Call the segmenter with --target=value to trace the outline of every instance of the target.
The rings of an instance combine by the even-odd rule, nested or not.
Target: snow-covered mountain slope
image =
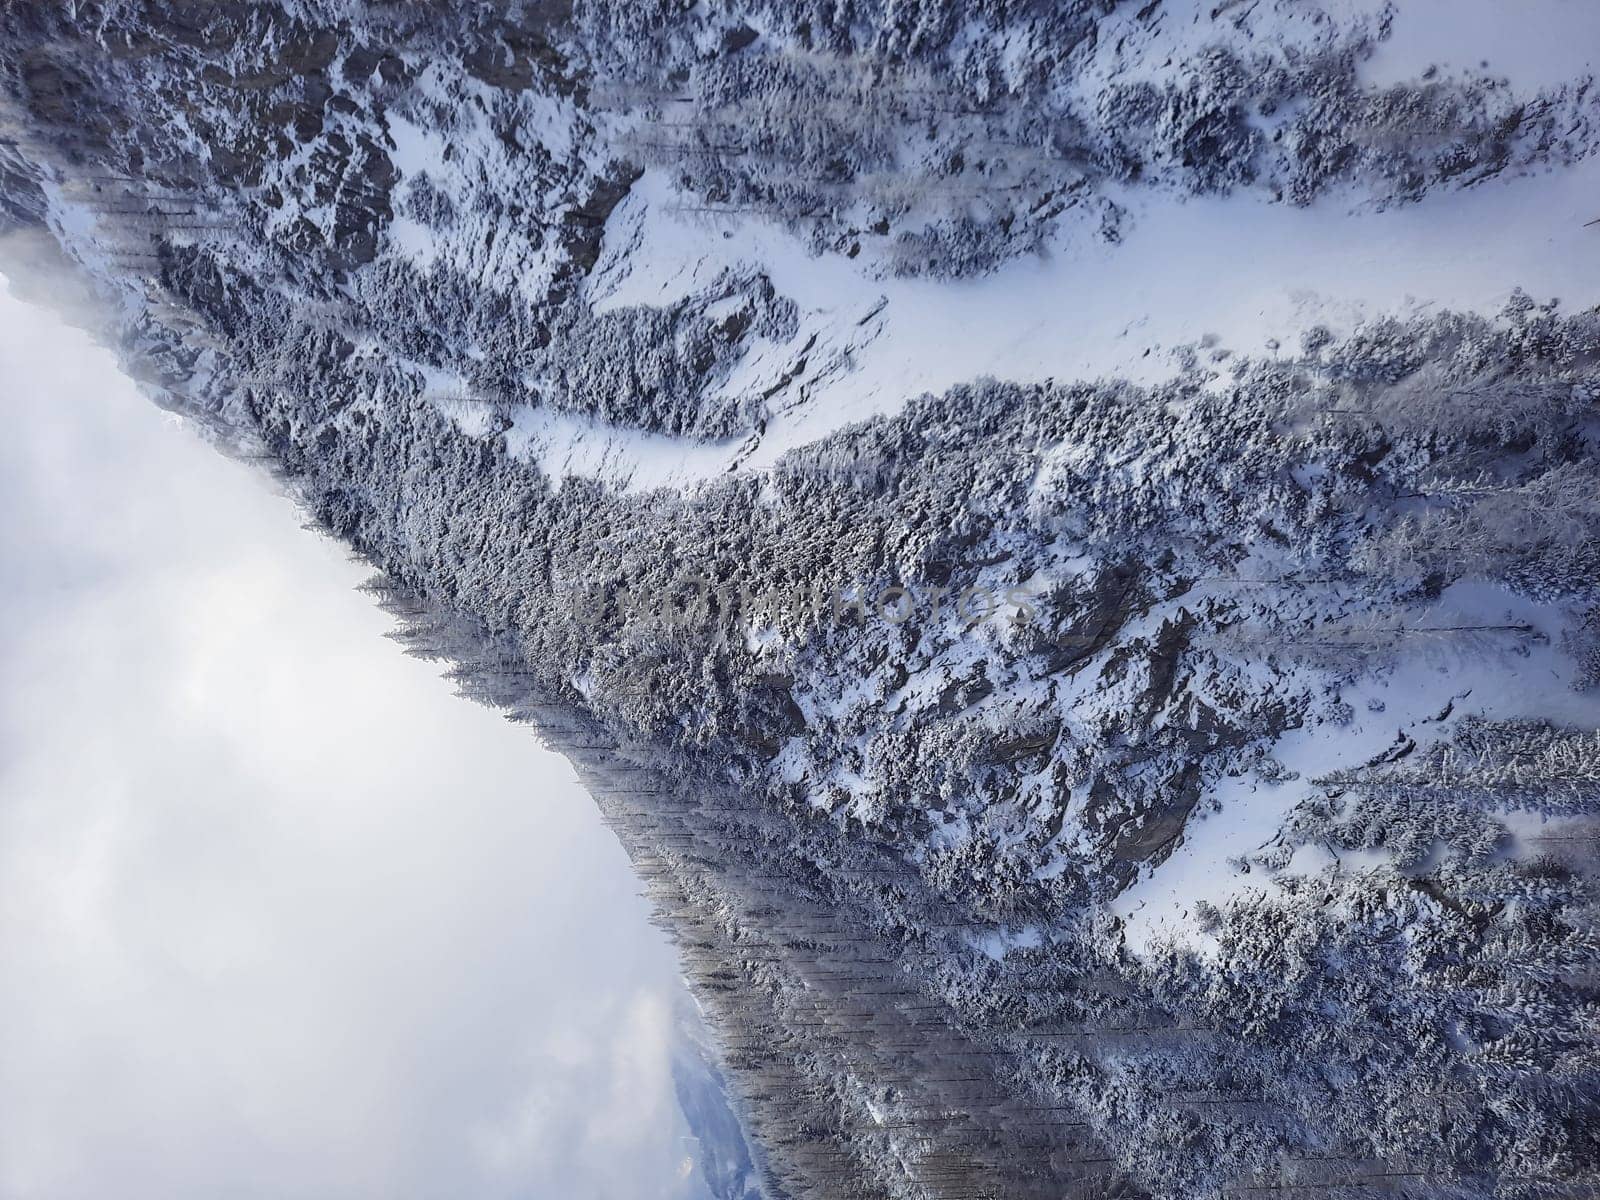
[[[464,694],[504,707],[574,759],[677,937],[776,1195],[853,1196],[1583,1195],[1598,1185],[1593,848],[1600,787],[1600,586],[1594,454],[1600,393],[1600,108],[1588,5],[1292,0],[1012,3],[526,3],[429,8],[377,2],[85,2],[5,8],[0,203],[98,286],[131,371],[228,450],[275,470],[322,528],[368,556],[409,650],[453,660]]]

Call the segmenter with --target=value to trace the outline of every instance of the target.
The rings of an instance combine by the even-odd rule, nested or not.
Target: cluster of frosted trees
[[[570,24],[538,5],[403,14],[309,1],[287,8],[114,3],[97,26],[42,5],[7,8],[2,66],[10,219],[41,221],[51,193],[95,224],[106,282],[136,294],[124,348],[162,398],[277,472],[321,528],[371,561],[406,649],[445,660],[464,694],[503,709],[573,757],[626,846],[718,1025],[773,1182],[792,1195],[966,1199],[1118,1194],[1575,1195],[1594,1185],[1592,737],[1554,728],[1468,726],[1428,758],[1332,775],[1250,868],[1275,883],[1262,899],[1196,911],[1218,954],[1130,956],[1105,902],[1167,856],[1219,779],[1283,780],[1269,754],[1285,731],[1342,715],[1339,687],[1406,656],[1415,636],[1512,660],[1532,629],[1431,627],[1423,621],[1449,585],[1472,580],[1545,600],[1572,619],[1571,650],[1592,671],[1596,319],[1520,300],[1499,320],[1441,315],[1308,339],[1297,353],[1180,373],[1163,384],[970,382],[796,450],[764,477],[735,474],[688,493],[623,493],[516,458],[503,435],[521,408],[544,404],[622,427],[722,437],[760,422],[759,405],[718,391],[754,340],[791,337],[796,314],[758,272],[729,277],[682,305],[594,314],[581,296],[606,219],[640,164],[568,161],[536,146],[442,195],[414,182],[397,200],[409,218],[484,238],[424,270],[373,240],[390,213],[387,105],[453,138],[481,102],[491,146],[523,145],[526,91],[594,139],[600,123],[673,102],[684,119],[663,144],[616,147],[678,169],[686,200],[800,221],[845,254],[869,233],[909,247],[905,269],[970,272],[1017,250],[1070,205],[1093,212],[1097,179],[1158,179],[1201,190],[1258,182],[1299,200],[1359,169],[1383,196],[1499,168],[1554,121],[1575,146],[1588,126],[1564,94],[1514,132],[1494,127],[1500,100],[1447,84],[1375,99],[1351,93],[1351,62],[1309,59],[1287,73],[1203,54],[1154,92],[1107,90],[1105,112],[1061,111],[1048,102],[1106,7],[978,4],[965,19],[1068,51],[1013,79],[935,3],[724,7],[580,3]],[[717,611],[667,631],[614,601],[626,590],[661,596],[689,572],[727,593],[1044,584],[1035,622],[983,624],[922,612],[901,624]],[[427,100],[408,67],[449,44],[476,82]],[[1370,872],[1296,874],[1287,868],[1303,849],[1388,856]],[[1374,137],[1416,112],[1466,130],[1455,146]],[[453,372],[491,420],[455,422],[424,380]],[[528,277],[487,276],[489,234],[519,242]],[[1248,132],[1270,103],[1291,112],[1283,150],[1268,153]],[[909,152],[926,179],[926,209],[881,178]]]

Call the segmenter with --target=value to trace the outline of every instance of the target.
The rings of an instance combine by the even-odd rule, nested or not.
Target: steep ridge
[[[4,8],[0,205],[14,228],[44,233],[99,287],[130,372],[227,450],[276,472],[320,527],[368,558],[409,651],[450,660],[465,695],[504,709],[570,757],[629,852],[715,1026],[774,1196],[1584,1196],[1599,1184],[1593,875],[1600,759],[1595,439],[1600,332],[1591,203],[1598,103],[1592,78],[1510,78],[1407,60],[1407,3],[1232,4],[488,5],[131,1]],[[1551,0],[1539,12],[1576,39],[1596,18]],[[1239,263],[1259,243],[1287,256],[1274,267]]]

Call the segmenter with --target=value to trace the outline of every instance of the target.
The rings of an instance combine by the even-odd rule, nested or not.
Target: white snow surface
[[[669,486],[686,472],[704,478],[725,469],[730,456],[730,442],[703,442],[643,431],[617,428],[593,417],[544,408],[518,410],[506,435],[507,448],[516,458],[537,462],[545,475],[558,482],[570,477],[604,478],[625,482],[630,489],[647,490]]]
[[[668,304],[699,290],[730,268],[760,269],[802,309],[800,333],[786,346],[758,348],[725,385],[729,390],[764,388],[803,359],[806,367],[774,398],[774,413],[760,437],[715,447],[685,439],[648,439],[604,426],[585,426],[571,455],[542,439],[539,459],[625,487],[689,486],[731,469],[763,470],[787,451],[855,422],[896,411],[908,398],[985,376],[1020,382],[1092,379],[1114,375],[1148,383],[1171,377],[1174,350],[1208,340],[1213,351],[1267,355],[1319,323],[1341,333],[1376,315],[1403,316],[1441,308],[1492,314],[1518,285],[1538,299],[1561,298],[1570,308],[1600,303],[1600,226],[1600,162],[1557,172],[1494,180],[1465,191],[1437,190],[1419,203],[1378,212],[1351,197],[1327,197],[1307,208],[1289,207],[1246,192],[1220,198],[1112,194],[1130,213],[1122,243],[1108,245],[1083,228],[1066,228],[1042,256],[1010,263],[986,277],[961,281],[885,278],[870,259],[813,254],[802,240],[758,216],[713,213],[677,194],[661,170],[647,172],[611,217],[587,296],[598,310],[634,304]],[[1366,35],[1374,47],[1362,73],[1373,86],[1419,80],[1430,68],[1506,78],[1521,94],[1590,77],[1600,56],[1600,6],[1584,0],[1405,0],[1273,0],[1247,4],[1168,0],[1143,21],[1132,7],[1077,68],[1077,87],[1091,94],[1107,80],[1160,79],[1172,62],[1223,44],[1282,54],[1326,49]],[[403,133],[395,139],[407,167],[432,156],[411,150]]]
[[[1273,892],[1272,876],[1259,868],[1238,872],[1227,860],[1262,850],[1275,838],[1292,809],[1315,792],[1315,778],[1361,766],[1409,737],[1420,752],[1444,737],[1465,716],[1490,720],[1545,719],[1566,727],[1593,728],[1600,724],[1600,696],[1573,690],[1573,661],[1559,649],[1567,615],[1557,607],[1537,604],[1486,584],[1458,584],[1448,589],[1419,629],[1526,624],[1538,631],[1531,640],[1489,634],[1475,641],[1416,639],[1418,645],[1389,668],[1342,689],[1340,698],[1355,711],[1349,725],[1323,721],[1286,734],[1273,745],[1272,754],[1299,779],[1269,784],[1253,774],[1224,779],[1205,794],[1170,857],[1116,899],[1112,910],[1123,919],[1125,948],[1141,957],[1170,942],[1209,954],[1216,942],[1196,925],[1195,905],[1204,900],[1220,909],[1245,896]],[[1382,852],[1314,862],[1299,854],[1289,868],[1297,871],[1335,865],[1346,871],[1386,866],[1390,857]]]
[[[1503,78],[1519,89],[1592,76],[1600,66],[1600,6],[1589,0],[1407,0],[1394,7],[1389,37],[1381,42],[1363,70],[1363,78],[1377,87],[1417,80],[1432,66],[1445,76],[1480,75]]]
[[[812,256],[798,239],[769,224],[685,212],[661,174],[648,172],[611,218],[589,293],[597,308],[669,303],[697,291],[729,267],[756,266],[801,307],[801,330],[789,345],[795,359],[815,334],[804,371],[774,402],[776,410],[758,440],[715,447],[685,439],[646,442],[626,431],[586,430],[613,443],[603,451],[574,455],[568,470],[595,469],[618,486],[689,485],[729,470],[767,468],[788,450],[875,415],[893,413],[909,398],[984,376],[1021,382],[1113,377],[1153,383],[1172,376],[1175,349],[1213,340],[1212,353],[1272,354],[1274,338],[1289,353],[1302,333],[1319,323],[1343,333],[1378,315],[1406,316],[1444,308],[1492,314],[1518,285],[1538,299],[1560,298],[1570,309],[1600,303],[1600,228],[1584,227],[1600,215],[1600,162],[1591,161],[1562,172],[1490,182],[1462,192],[1439,192],[1407,207],[1375,212],[1332,198],[1303,209],[1270,203],[1245,193],[1225,198],[1118,198],[1132,211],[1131,227],[1120,245],[1067,234],[1044,256],[1016,261],[983,278],[959,281],[873,277],[870,266],[837,256]]]

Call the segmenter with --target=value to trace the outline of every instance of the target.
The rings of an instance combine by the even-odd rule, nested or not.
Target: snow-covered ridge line
[[[1590,687],[1600,681],[1600,311],[1593,308],[1598,97],[1579,75],[1498,80],[1464,67],[1395,86],[1371,86],[1386,12],[1360,0],[1030,5],[750,1],[714,6],[224,6],[117,0],[92,29],[45,5],[0,9],[0,93],[25,134],[0,145],[5,220],[50,232],[127,302],[116,337],[163,401],[224,432],[290,482],[316,526],[368,558],[408,651],[449,660],[464,693],[531,724],[580,766],[681,947],[779,1187],[796,1198],[1123,1195],[1218,1200],[1243,1188],[1372,1190],[1375,1170],[1432,1200],[1582,1194],[1600,1175],[1589,1060],[1600,748]],[[667,630],[618,601],[690,576],[724,596],[926,583],[955,591],[1040,586],[1033,620],[983,624],[920,610],[905,622],[690,622]],[[1528,830],[1534,811],[1563,821],[1559,841]]]
[[[786,451],[873,416],[893,414],[911,396],[986,377],[1021,383],[1119,378],[1151,383],[1171,377],[1193,352],[1225,378],[1230,355],[1294,354],[1307,331],[1320,326],[1345,336],[1367,320],[1445,310],[1494,314],[1519,287],[1540,300],[1559,299],[1569,311],[1600,304],[1600,175],[1600,159],[1564,171],[1488,183],[1465,193],[1437,193],[1402,209],[1375,211],[1328,200],[1307,208],[1266,205],[1249,196],[1128,201],[1134,215],[1121,242],[1108,244],[1065,233],[1044,257],[1008,263],[980,280],[883,279],[845,259],[811,256],[797,238],[769,225],[688,214],[658,174],[648,172],[614,215],[590,289],[596,307],[673,302],[727,269],[758,267],[802,310],[801,332],[790,346],[807,345],[810,362],[829,353],[846,356],[850,366],[820,380],[800,374],[794,403],[777,411],[754,447],[685,448],[683,461],[674,465],[657,446],[638,477],[649,486],[696,483],[727,470],[769,468]],[[603,477],[625,487],[645,461],[629,455],[626,435],[620,435]]]

